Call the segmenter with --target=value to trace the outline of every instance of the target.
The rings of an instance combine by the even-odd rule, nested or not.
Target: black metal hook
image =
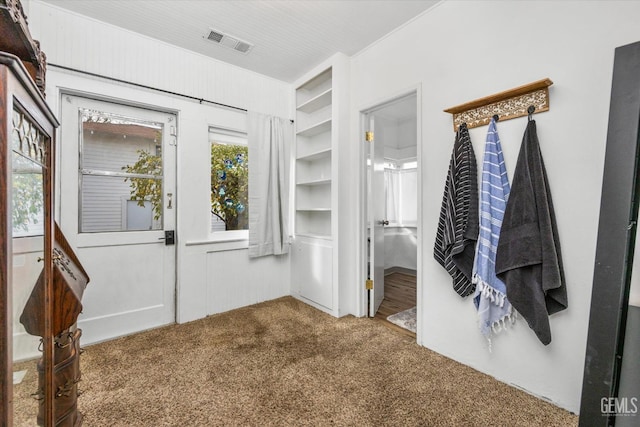
[[[528,121],[532,121],[532,116],[535,111],[535,106],[531,105],[532,106],[529,106],[527,110],[528,114]]]
[[[492,117],[496,123],[497,122],[499,121],[499,116],[500,115],[496,114]]]
[[[464,122],[459,125],[459,131],[464,130],[462,129],[467,129],[467,124],[468,123]]]

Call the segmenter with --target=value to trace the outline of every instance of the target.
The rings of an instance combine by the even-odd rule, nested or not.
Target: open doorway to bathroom
[[[418,204],[419,166],[417,149],[418,129],[416,91],[363,112],[363,122],[367,135],[367,145],[365,149],[366,167],[366,211],[367,219],[366,246],[367,252],[366,271],[368,282],[367,299],[368,316],[381,320],[400,332],[416,334],[418,247]]]

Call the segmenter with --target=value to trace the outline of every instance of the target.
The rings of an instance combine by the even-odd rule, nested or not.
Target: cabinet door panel
[[[332,249],[330,242],[317,239],[306,241],[307,240],[296,239],[293,246],[292,257],[293,281],[292,285],[294,289],[299,289],[300,296],[329,309],[332,309],[333,303],[332,268]]]

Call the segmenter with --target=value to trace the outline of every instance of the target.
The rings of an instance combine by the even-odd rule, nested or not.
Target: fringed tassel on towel
[[[479,295],[480,298],[483,298],[489,301],[494,305],[502,308],[507,301],[507,295],[492,287],[482,280],[475,274],[472,281],[477,286],[476,291]],[[506,313],[500,318],[494,321],[490,326],[491,331],[493,334],[497,334],[504,330],[506,330],[509,325],[515,324],[517,317],[517,313],[509,303]],[[492,351],[491,335],[486,335],[489,352]],[[482,319],[479,315],[478,320],[479,326],[481,326]]]
[[[491,302],[500,307],[503,307],[506,299],[506,294],[503,293],[484,282],[478,279],[477,275],[473,278],[473,283],[477,285],[479,291],[483,297],[489,299]]]

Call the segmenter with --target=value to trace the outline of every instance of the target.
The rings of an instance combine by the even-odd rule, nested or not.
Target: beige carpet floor
[[[413,339],[387,328],[379,321],[349,317],[336,319],[290,297],[286,297],[180,325],[174,325],[86,347],[81,360],[82,378],[79,404],[86,426],[441,426],[576,426],[577,416],[465,366],[417,345]],[[32,361],[14,367],[29,370],[22,384],[16,386],[16,425],[36,425],[23,416],[35,416],[35,406],[29,394],[38,387]]]

